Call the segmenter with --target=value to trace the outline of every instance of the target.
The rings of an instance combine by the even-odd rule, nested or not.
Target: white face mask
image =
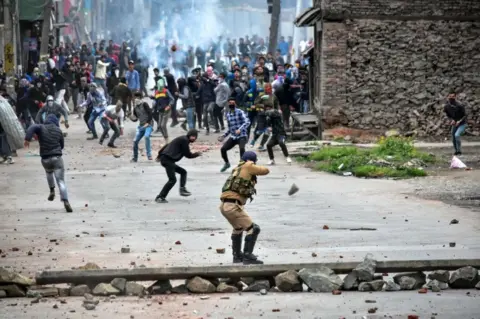
[[[114,72],[116,77],[119,77],[119,73],[120,75],[119,70],[115,70]]]
[[[47,101],[47,106],[52,106],[54,102],[55,101]]]

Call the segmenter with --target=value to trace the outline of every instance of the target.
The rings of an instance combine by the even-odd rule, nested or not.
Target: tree
[[[268,52],[274,53],[276,49],[278,41],[278,35],[280,19],[281,7],[281,0],[273,0],[272,2],[272,6],[271,21],[270,28],[269,45]]]

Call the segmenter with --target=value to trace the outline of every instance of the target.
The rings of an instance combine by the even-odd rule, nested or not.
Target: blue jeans
[[[466,129],[467,125],[465,124],[461,124],[463,125],[456,126],[452,126],[452,131],[451,129],[452,137],[452,141],[456,152],[461,152],[461,137],[464,133]]]
[[[194,129],[195,127],[195,111],[193,106],[190,106],[186,108],[186,117],[188,125],[188,129]]]
[[[88,122],[88,127],[92,133],[93,137],[97,137],[97,135],[95,127],[95,121],[101,114],[102,116],[103,111],[99,112],[93,110],[91,114],[90,115]]]
[[[147,157],[150,158],[152,157],[151,146],[150,137],[152,133],[153,129],[150,125],[148,127],[138,126],[136,132],[135,139],[134,137],[133,154],[133,158],[138,161],[138,145],[140,141],[144,136],[145,138],[145,145],[146,149]]]

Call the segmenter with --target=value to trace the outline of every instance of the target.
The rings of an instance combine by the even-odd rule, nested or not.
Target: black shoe
[[[180,190],[180,195],[186,197],[193,195],[184,187],[181,187]]]
[[[55,191],[53,190],[51,191],[50,192],[50,193],[48,197],[48,201],[53,201],[55,198]]]
[[[170,126],[172,128],[178,125],[180,123],[177,121],[173,122],[172,122]]]
[[[181,128],[185,131],[187,131],[187,122],[185,122],[181,124]]]
[[[205,135],[209,135],[210,133],[209,129],[206,129]]]
[[[221,130],[217,129],[213,132],[216,133],[220,133],[220,131]]]
[[[259,264],[264,264],[263,261],[259,260],[256,255],[250,254],[245,254],[244,252],[243,259],[243,263],[244,265]]]
[[[132,163],[137,163],[138,161],[138,159],[134,158],[133,158],[129,161]]]
[[[243,261],[243,254],[241,250],[241,247],[243,234],[242,233],[240,234],[232,234],[231,238],[232,240],[232,247],[233,259],[233,263],[242,263]]]
[[[156,128],[158,129],[154,132],[157,133],[161,133],[161,129],[160,128]]]
[[[70,213],[74,211],[73,210],[69,202],[68,201],[64,201],[64,205],[66,212]]]
[[[462,155],[462,153],[458,151],[457,151],[453,154],[456,156]]]
[[[118,147],[113,144],[113,143],[109,143],[106,145],[110,148],[116,148]]]
[[[156,203],[168,203],[168,202],[165,198],[159,197],[158,196],[155,200]]]
[[[101,145],[103,145],[103,141],[104,142],[101,138],[99,141],[100,146]]]
[[[86,130],[86,134],[92,134],[92,131],[88,130],[87,132]]]

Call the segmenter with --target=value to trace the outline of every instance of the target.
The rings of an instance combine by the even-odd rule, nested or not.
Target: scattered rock
[[[374,308],[372,308],[368,309],[368,313],[372,314],[377,312],[378,308],[376,307]]]
[[[450,272],[445,270],[439,270],[435,271],[431,272],[433,273],[428,274],[428,279],[435,280],[440,281],[438,282],[448,283],[450,278]]]
[[[86,294],[91,292],[91,291],[88,285],[77,285],[79,286],[75,286],[70,289],[70,296],[83,296]]]
[[[373,280],[375,275],[376,263],[377,263],[372,254],[367,254],[365,257],[363,262],[356,266],[353,272],[357,277],[360,282],[368,282]]]
[[[0,298],[4,298],[7,297],[7,293],[3,290],[0,290]]]
[[[0,285],[0,290],[1,290],[5,291],[8,297],[25,297],[26,295],[26,293],[23,287],[19,285],[13,284],[9,285]]]
[[[358,289],[359,283],[359,281],[356,274],[353,272],[350,273],[346,275],[343,281],[342,289],[347,290],[354,290]]]
[[[454,242],[450,242],[449,245],[449,247],[453,247],[452,248],[456,246],[456,243]]]
[[[188,294],[189,291],[188,290],[185,284],[181,284],[181,285],[176,286],[171,289],[172,294],[173,293],[180,294]]]
[[[68,297],[70,294],[70,288],[58,288],[58,293],[59,297]]]
[[[333,270],[323,266],[313,269],[309,269],[305,268],[301,270],[298,274],[302,281],[311,289],[316,292],[329,292],[340,289],[340,288],[343,283],[340,277],[333,272]]]
[[[324,230],[328,230],[329,228],[329,226],[328,225],[324,225],[323,228]]]
[[[216,287],[208,280],[202,278],[198,276],[195,277],[187,281],[186,285],[189,291],[195,293],[211,293],[216,291]]]
[[[239,291],[237,287],[229,285],[224,282],[222,282],[217,286],[216,291],[220,293],[234,293]]]
[[[123,278],[114,278],[110,283],[113,287],[117,289],[121,292],[124,293],[125,291],[125,286],[127,282],[127,280]]]
[[[54,309],[58,309],[58,305],[56,304],[54,304],[52,308]]]
[[[426,288],[422,288],[418,290],[418,293],[422,294],[426,294],[428,291],[428,289]]]
[[[426,275],[422,272],[414,272],[410,273],[402,273],[395,275],[393,279],[395,283],[399,284],[402,290],[409,290],[420,289],[426,282]]]
[[[177,245],[181,245],[182,244],[181,241],[176,241],[175,244]]]
[[[35,284],[35,282],[29,278],[17,273],[12,272],[2,267],[0,267],[0,284],[16,284],[22,286],[30,286]]]
[[[127,282],[125,288],[125,294],[128,296],[143,296],[145,292],[145,288],[143,285],[133,282]]]
[[[270,289],[270,282],[267,280],[257,280],[252,284],[250,285],[245,289],[242,291],[249,292],[258,292],[263,289],[267,289],[266,290]]]
[[[318,255],[314,252],[310,255],[313,257],[317,257]]]
[[[480,282],[476,284],[475,288],[478,290],[480,290]],[[0,292],[1,292],[1,291],[0,290]]]
[[[400,285],[399,285],[394,282],[390,280],[385,283],[384,290],[387,291],[400,291],[401,289]]]
[[[56,297],[59,295],[58,290],[57,288],[53,287],[30,287],[27,291],[27,296],[29,295],[33,295],[43,297]]]
[[[274,293],[283,292],[277,287],[273,287],[268,291]]]
[[[85,300],[90,301],[96,300],[95,299],[93,295],[89,293],[85,293],[84,296]]]
[[[224,254],[225,252],[225,248],[217,248],[216,251],[218,254]]]
[[[456,219],[452,219],[450,223],[451,224],[457,224],[460,222]]]
[[[478,274],[478,270],[470,266],[466,266],[468,267],[463,267],[453,272],[452,273],[449,281],[449,285],[451,288],[468,289],[474,288],[480,280],[480,278]]]
[[[244,282],[245,284],[250,285],[252,284],[257,280],[253,277],[240,277],[240,281]]]
[[[276,276],[275,279],[275,284],[278,289],[284,292],[297,291],[302,291],[303,289],[302,284],[299,279],[298,273],[294,270],[290,270]]]
[[[358,289],[360,291],[366,292],[367,291],[381,291],[385,283],[383,280],[373,280],[375,281],[367,282],[363,282],[359,284]]]
[[[118,295],[122,292],[110,284],[104,283],[100,283],[93,289],[92,293],[95,295],[104,296],[114,295]]]
[[[374,300],[365,300],[365,303],[376,303],[376,301]]]
[[[95,304],[89,303],[84,303],[83,306],[85,309],[90,311],[91,310],[95,310],[96,306]]]
[[[150,295],[166,294],[167,293],[170,291],[172,291],[172,286],[169,280],[158,280],[147,289]]]
[[[448,289],[448,284],[444,282],[441,282],[437,280],[431,280],[426,284],[426,288],[430,289],[433,292],[439,292],[442,290]]]
[[[261,289],[260,292],[261,295],[267,295],[267,293],[268,293],[266,289]]]
[[[121,253],[130,253],[130,248],[128,247],[122,247],[121,249]]]
[[[332,293],[332,295],[340,295],[343,293],[339,290],[333,290]]]

